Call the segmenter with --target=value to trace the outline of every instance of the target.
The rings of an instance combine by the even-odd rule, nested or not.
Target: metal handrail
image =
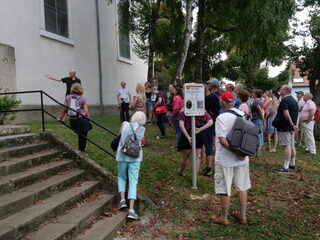
[[[34,90],[32,91],[8,92],[0,93],[0,97],[2,95],[10,95],[25,94],[36,93],[40,93],[41,107],[42,108],[24,109],[19,109],[4,111],[5,110],[0,110],[0,114],[2,112],[22,112],[37,111],[41,111],[42,125],[42,130],[45,131],[45,127],[44,114],[48,115],[57,121],[56,117],[46,110],[44,108],[43,99],[43,95],[44,95],[59,105],[67,109],[75,112],[79,115],[86,118],[87,119],[92,123],[109,133],[115,136],[117,136],[118,135],[111,130],[103,126],[95,121],[80,113],[75,110],[70,108],[59,102],[51,96],[45,92],[41,90]],[[98,148],[106,153],[112,157],[115,158],[114,154],[111,153],[107,150],[101,146],[79,132],[73,129],[68,125],[62,121],[58,121],[62,124],[70,129],[77,134],[83,137]]]

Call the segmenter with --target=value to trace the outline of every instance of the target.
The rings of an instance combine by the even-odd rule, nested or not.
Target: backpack
[[[257,153],[258,141],[259,130],[257,126],[253,123],[252,122],[245,119],[239,114],[232,110],[225,111],[233,114],[237,116],[237,118],[230,132],[227,137],[231,151],[233,151],[236,155],[241,156],[252,156],[256,154]]]
[[[133,133],[128,136],[127,137],[124,144],[122,148],[122,152],[126,155],[134,158],[138,158],[140,156],[140,152],[141,148],[139,141],[135,132],[139,130],[140,126],[134,131],[133,127],[132,126],[130,122],[129,124],[132,132]]]
[[[73,117],[79,116],[78,115],[80,108],[80,104],[79,102],[80,96],[72,96],[70,100],[68,102],[68,108],[71,108],[67,110],[69,111],[67,112],[68,116]],[[72,111],[73,110],[75,111]]]

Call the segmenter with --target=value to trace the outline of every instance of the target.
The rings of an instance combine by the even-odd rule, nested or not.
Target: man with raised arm
[[[70,91],[73,84],[77,83],[81,84],[81,80],[76,76],[76,71],[74,70],[70,70],[69,73],[69,77],[61,78],[57,78],[49,75],[45,75],[46,78],[56,81],[60,82],[65,83],[67,88],[66,89],[66,96],[70,94],[71,93]]]

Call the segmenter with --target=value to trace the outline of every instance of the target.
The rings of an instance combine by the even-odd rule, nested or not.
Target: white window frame
[[[60,42],[73,46],[76,44],[76,41],[72,39],[72,28],[71,13],[70,8],[71,10],[71,1],[69,0],[67,1],[68,13],[68,35],[69,37],[67,38],[63,36],[47,31],[45,27],[45,17],[44,4],[44,0],[39,0],[40,2],[40,29],[39,34],[40,32],[40,36],[48,38]]]
[[[293,83],[304,83],[304,79],[301,77],[297,78],[293,78]]]
[[[117,60],[128,64],[133,64],[132,57],[132,52],[131,39],[131,35],[129,34],[130,53],[130,59],[125,58],[120,56],[120,51],[119,34],[120,34],[119,27],[118,9],[119,0],[116,0],[115,3],[115,12],[116,30],[116,38],[117,44],[116,42],[117,48]]]

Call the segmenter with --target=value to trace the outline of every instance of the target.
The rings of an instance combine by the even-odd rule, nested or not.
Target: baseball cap
[[[220,99],[225,102],[228,103],[233,103],[234,101],[234,96],[231,92],[227,91],[225,92],[224,92],[220,95]]]
[[[208,84],[212,84],[214,86],[219,87],[220,83],[220,81],[218,79],[214,78],[211,79],[207,81]]]
[[[126,83],[127,82],[123,81],[122,80],[121,85],[126,84]]]
[[[299,94],[305,95],[304,94],[304,92],[302,91],[297,91],[294,93]]]

